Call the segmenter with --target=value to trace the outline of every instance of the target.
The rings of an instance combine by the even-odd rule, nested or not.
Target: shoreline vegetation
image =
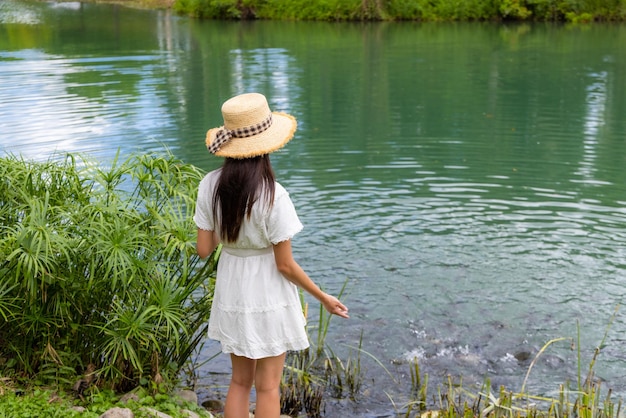
[[[14,156],[0,157],[0,338],[0,418],[75,416],[101,418],[116,408],[131,409],[135,417],[212,417],[208,410],[220,417],[220,400],[178,402],[177,393],[196,391],[198,378],[198,354],[202,349],[212,298],[219,247],[205,262],[195,254],[195,228],[190,218],[195,206],[196,187],[203,174],[199,169],[168,154],[132,155],[122,162],[116,158],[109,168],[68,153],[60,162],[30,162]],[[612,400],[612,390],[602,393],[600,380],[594,374],[595,365],[617,312],[617,307],[590,362],[580,356],[580,338],[555,338],[535,354],[520,390],[515,392],[502,387],[495,389],[487,379],[480,388],[464,386],[449,376],[449,382],[432,389],[417,360],[406,363],[407,377],[392,376],[384,364],[362,349],[363,340],[342,359],[325,340],[332,317],[320,306],[318,315],[306,324],[312,348],[289,355],[281,387],[281,412],[292,417],[320,418],[328,397],[358,403],[363,394],[362,357],[368,356],[410,395],[387,394],[390,409],[402,418],[429,417],[466,418],[473,417],[618,418],[621,411],[621,400]],[[576,379],[560,385],[556,399],[531,395],[524,390],[534,364],[552,344],[565,340],[578,350]],[[345,282],[339,296],[345,293],[349,281]],[[309,310],[303,299],[303,312]]]
[[[626,0],[466,0],[460,2],[456,0],[256,0],[82,0],[88,2],[118,4],[131,7],[155,9],[170,9],[178,14],[203,19],[236,20],[346,21],[357,22],[398,21],[441,22],[463,21],[560,22],[582,23],[595,22],[626,22]]]
[[[223,19],[317,20],[326,21],[525,21],[558,21],[580,22],[603,21],[623,21],[626,17],[626,0],[467,0],[463,1],[451,0],[292,0],[288,1],[280,0],[174,0],[173,9],[178,13],[200,18]]]

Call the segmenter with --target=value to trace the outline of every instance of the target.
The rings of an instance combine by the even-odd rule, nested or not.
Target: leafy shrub
[[[499,10],[500,16],[505,19],[524,20],[528,19],[532,14],[532,13],[526,6],[523,1],[515,0],[502,0],[499,6]]]
[[[626,16],[626,2],[622,0],[385,0],[224,0],[175,0],[174,9],[180,13],[201,18],[220,19],[261,19],[294,20],[353,21],[401,20],[440,21],[496,20],[512,20],[569,21],[604,20],[624,20]]]
[[[46,417],[64,417],[68,418],[75,417],[92,418],[97,418],[98,414],[84,413],[71,409],[71,404],[65,401],[50,402],[50,395],[40,391],[36,391],[33,395],[27,397],[23,396],[18,396],[12,392],[8,392],[0,396],[0,418],[23,418]]]
[[[320,0],[315,2],[304,0],[295,0],[287,2],[282,0],[267,0],[258,2],[257,12],[257,17],[261,18],[274,19],[312,20],[323,21],[338,21],[355,20],[359,21],[376,20],[381,20],[383,11],[379,0]]]
[[[210,287],[216,259],[204,264],[195,253],[195,227],[192,220],[197,186],[203,174],[199,170],[168,155],[134,155],[122,163],[116,158],[111,167],[104,169],[69,155],[61,162],[28,162],[13,156],[2,158],[0,166],[0,370],[17,377],[24,377],[43,384],[50,382],[66,383],[89,365],[96,370],[102,384],[123,391],[134,387],[141,381],[166,382],[180,371],[202,338],[209,315],[212,295]]]
[[[253,1],[229,0],[177,0],[174,4],[174,10],[178,12],[196,17],[211,19],[222,19],[226,20],[252,18],[254,17],[254,11],[252,7]]]

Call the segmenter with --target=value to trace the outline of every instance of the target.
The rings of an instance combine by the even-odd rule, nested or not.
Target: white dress
[[[223,352],[256,359],[274,356],[290,351],[303,350],[309,346],[304,317],[297,287],[283,276],[276,267],[272,245],[290,239],[301,230],[302,226],[288,193],[280,184],[276,182],[274,203],[270,209],[259,200],[255,203],[250,219],[245,217],[236,243],[224,243],[218,264],[215,291],[209,322],[208,337],[220,341]],[[212,211],[214,190],[221,171],[218,169],[207,174],[200,183],[194,220],[198,228],[219,233],[219,225],[215,224]]]

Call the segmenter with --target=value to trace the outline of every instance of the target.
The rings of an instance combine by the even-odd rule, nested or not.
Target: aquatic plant
[[[360,353],[357,349],[357,358],[353,360],[351,352],[345,363],[336,355],[328,345],[326,339],[332,317],[320,304],[317,323],[307,322],[306,330],[312,343],[312,347],[302,351],[289,353],[281,384],[281,413],[296,417],[302,410],[306,410],[307,418],[322,417],[324,395],[329,392],[334,397],[342,397],[345,389],[353,400],[360,390],[362,379]],[[302,307],[305,317],[308,316],[308,305],[304,299],[304,294],[300,292]],[[346,278],[338,295],[339,299],[343,296],[348,282]],[[363,343],[361,335],[359,350]]]
[[[416,362],[411,365],[412,389],[414,399],[401,406],[396,405],[390,396],[390,400],[398,412],[404,411],[408,418],[414,410],[423,417],[447,417],[451,418],[462,417],[531,417],[554,418],[572,417],[595,418],[611,418],[620,416],[622,400],[613,401],[610,389],[604,398],[601,392],[601,382],[594,378],[594,367],[607,337],[608,332],[617,312],[617,308],[610,320],[602,340],[595,350],[584,379],[582,373],[583,360],[580,351],[580,330],[578,329],[577,351],[578,380],[576,389],[571,389],[568,383],[559,385],[558,397],[554,398],[532,395],[526,392],[526,385],[534,365],[547,349],[557,342],[572,340],[568,338],[556,338],[549,341],[540,349],[529,366],[520,390],[516,392],[500,386],[494,393],[490,380],[486,379],[477,394],[464,388],[461,382],[455,382],[449,375],[447,385],[439,388],[428,406],[430,410],[423,412],[425,390]]]

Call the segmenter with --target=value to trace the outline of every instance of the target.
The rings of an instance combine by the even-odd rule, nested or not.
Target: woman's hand
[[[325,297],[321,300],[324,307],[329,313],[345,318],[349,318],[348,312],[348,308],[335,297],[331,295],[325,294]]]

